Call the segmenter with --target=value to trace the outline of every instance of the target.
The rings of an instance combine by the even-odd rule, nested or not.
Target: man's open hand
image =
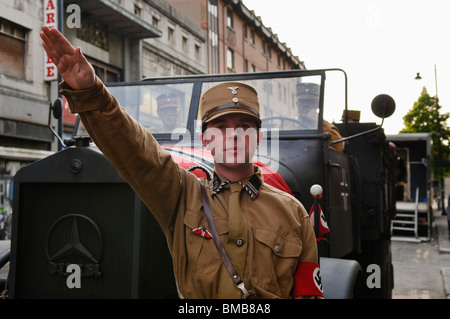
[[[43,41],[43,46],[50,58],[57,67],[60,74],[64,80],[72,89],[77,90],[86,89],[92,87],[95,83],[95,72],[92,66],[83,55],[80,48],[76,48],[56,29],[43,26],[40,35]]]

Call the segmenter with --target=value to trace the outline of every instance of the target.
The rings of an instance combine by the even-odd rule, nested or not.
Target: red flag
[[[318,209],[320,218],[319,219],[319,236],[321,236],[329,232],[330,232],[330,230],[328,226],[324,215],[321,208],[320,204],[318,204]],[[315,210],[314,208],[314,204],[313,204],[310,210],[309,215],[311,222],[314,228],[315,228],[315,219],[314,214]],[[319,197],[314,197],[317,198],[321,198]]]

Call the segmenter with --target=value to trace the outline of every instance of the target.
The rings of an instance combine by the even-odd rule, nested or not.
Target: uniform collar
[[[246,192],[250,197],[253,200],[257,198],[259,191],[263,183],[263,179],[260,167],[254,166],[254,174],[237,182],[246,190]],[[215,171],[214,170],[214,174],[212,184],[213,192],[212,196],[214,196],[222,191],[227,185],[231,183],[229,180],[224,180],[226,179]]]

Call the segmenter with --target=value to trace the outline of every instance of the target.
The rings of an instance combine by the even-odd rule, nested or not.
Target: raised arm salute
[[[61,76],[72,89],[77,90],[86,89],[92,87],[95,83],[95,73],[92,66],[83,55],[80,48],[76,48],[56,29],[43,26],[40,35],[43,41],[43,46],[50,58],[57,67]]]

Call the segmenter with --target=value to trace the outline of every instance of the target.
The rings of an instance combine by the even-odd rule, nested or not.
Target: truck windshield
[[[321,76],[308,76],[310,77],[273,78],[242,80],[238,81],[248,84],[257,90],[260,107],[260,113],[263,129],[279,129],[280,131],[303,130],[318,130],[320,90]],[[210,88],[221,82],[204,82],[202,86],[202,94]],[[200,132],[200,116],[198,113],[197,120],[196,132]]]
[[[152,133],[171,133],[176,129],[186,129],[193,84],[191,83],[181,83],[179,84],[147,85],[113,86],[109,87],[110,92],[114,95],[119,102],[121,106],[125,108],[129,114],[137,120]]]
[[[150,80],[137,83],[114,83],[107,86],[110,91],[131,116],[137,120],[154,135],[162,134],[181,133],[186,130],[197,133],[201,132],[201,123],[198,108],[199,97],[208,89],[223,82],[234,81],[242,82],[254,87],[258,94],[263,130],[296,131],[320,131],[319,123],[321,102],[320,104],[322,76],[315,74],[306,76],[300,75],[277,77],[263,77],[245,73],[245,76],[235,77],[231,75],[219,83],[214,77],[197,78],[193,77],[192,81],[184,79],[178,83],[175,77],[173,81],[156,81]],[[81,122],[75,135],[86,135]]]

